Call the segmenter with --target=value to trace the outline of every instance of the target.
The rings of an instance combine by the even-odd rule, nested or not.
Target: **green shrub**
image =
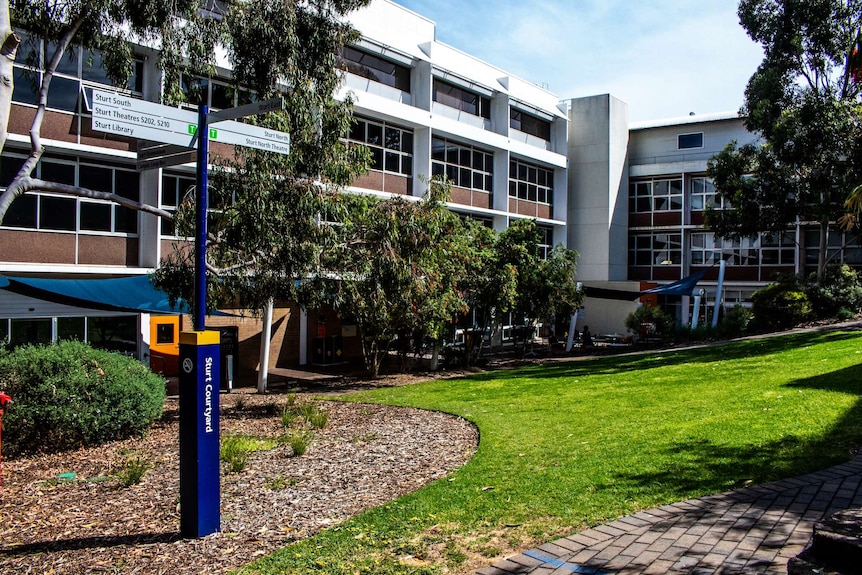
[[[815,312],[819,317],[837,317],[841,308],[850,312],[850,316],[842,319],[849,319],[862,309],[862,285],[856,271],[844,264],[840,265],[829,266],[825,269],[821,281],[817,285],[815,277],[809,278],[806,290]]]
[[[784,280],[765,287],[755,292],[752,297],[752,309],[757,326],[764,329],[785,329],[810,319],[813,314],[813,308],[807,295],[794,280]]]
[[[64,341],[50,346],[22,346],[0,356],[0,388],[12,396],[14,403],[6,411],[3,434],[4,454],[11,456],[33,452],[52,452],[94,445],[145,433],[155,419],[162,414],[165,392],[165,380],[154,374],[136,359],[113,352],[95,349],[78,341]]]
[[[754,313],[750,309],[738,304],[733,307],[726,310],[724,315],[719,324],[718,329],[721,337],[735,337],[745,333],[748,329],[754,317]]]
[[[304,454],[314,439],[314,433],[307,431],[301,431],[293,430],[285,438],[286,442],[291,448],[292,452],[292,456],[300,456]]]
[[[646,304],[641,306],[635,311],[629,314],[625,321],[626,328],[638,335],[641,340],[647,337],[657,336],[666,341],[673,338],[675,329],[675,323],[674,318],[657,306]]]
[[[129,457],[116,471],[115,474],[123,486],[130,487],[141,482],[143,476],[150,466],[149,462],[138,457],[133,458]]]

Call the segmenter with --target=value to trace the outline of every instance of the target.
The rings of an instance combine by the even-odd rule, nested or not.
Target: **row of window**
[[[454,142],[445,138],[433,137],[432,142],[432,175],[445,175],[457,186],[469,189],[491,192],[493,188],[493,154],[475,147]],[[413,146],[413,135],[411,131],[382,122],[378,122],[356,118],[347,137],[350,141],[367,145],[372,155],[372,169],[412,176]],[[510,160],[509,196],[521,199],[548,204],[552,204],[553,188],[553,171],[518,160]]]
[[[92,347],[129,354],[137,353],[138,328],[137,315],[127,316],[35,318],[12,319],[6,318],[0,319],[0,342],[5,342],[11,347],[27,344],[48,344],[61,340],[77,340],[89,343]]]
[[[553,171],[542,168],[538,166],[517,160],[511,160],[509,178],[509,196],[516,198],[546,204],[553,204]]]
[[[410,93],[410,68],[351,47],[345,47],[342,51],[342,65],[345,70],[356,75]],[[433,81],[432,96],[433,101],[485,119],[491,119],[491,100],[486,96],[455,85],[435,77]],[[510,112],[510,127],[547,141],[551,140],[551,122],[547,120],[514,108]]]
[[[40,193],[23,195],[12,203],[3,222],[4,227],[46,230],[92,232],[101,232],[133,235],[138,233],[138,215],[136,211],[105,201]],[[114,194],[139,202],[139,176],[136,171],[110,166],[89,164],[79,161],[42,157],[33,176],[45,180]],[[5,154],[0,159],[0,187],[7,187],[24,162],[24,157]]]
[[[764,235],[753,238],[743,238],[736,240],[716,238],[712,232],[697,232],[690,235],[690,264],[694,266],[711,266],[723,259],[731,266],[743,266],[772,265],[791,266],[795,264],[796,251],[794,234]],[[639,266],[680,265],[682,261],[683,247],[682,235],[673,233],[659,233],[655,234],[633,234],[629,236],[629,265]]]
[[[432,175],[441,175],[445,174],[454,185],[464,188],[490,192],[493,190],[493,154],[481,150],[473,147],[460,144],[441,138],[432,138]]]
[[[382,122],[376,122],[360,119],[355,119],[348,135],[348,140],[366,145],[371,152],[372,162],[371,169],[410,176],[412,175],[413,151],[413,135],[410,130],[404,129]]]
[[[116,86],[108,77],[102,65],[102,56],[99,51],[70,46],[61,60],[51,82],[47,96],[47,106],[52,109],[73,112],[81,111],[87,107],[81,96],[92,90],[92,86],[104,86],[117,87],[127,90],[140,97],[143,91],[143,60],[137,59],[134,63],[131,77],[125,86]],[[16,31],[22,38],[22,43],[17,52],[13,70],[14,80],[13,101],[24,104],[37,105],[39,100],[39,88],[41,84],[45,62],[51,58],[56,48],[56,44],[35,38],[21,31]]]
[[[629,213],[679,212],[683,211],[683,182],[682,177],[632,181],[630,185],[629,198]],[[711,179],[703,177],[694,177],[689,179],[690,210],[695,211],[703,211],[707,205],[716,209],[724,209],[730,205],[717,193]]]

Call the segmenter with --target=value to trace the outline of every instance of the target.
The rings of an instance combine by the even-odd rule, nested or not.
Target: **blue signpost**
[[[271,101],[261,102],[221,111],[211,115],[206,105],[199,105],[197,125],[194,138],[197,142],[197,170],[194,302],[193,319],[194,331],[180,333],[180,395],[179,399],[180,487],[181,532],[183,536],[199,538],[220,530],[219,410],[220,344],[219,331],[205,331],[207,285],[206,272],[208,187],[208,152],[210,136],[209,124],[236,118],[283,109],[285,103],[281,97]],[[284,153],[289,152],[289,135],[271,131],[263,135],[276,140],[275,144],[249,138],[245,144]]]
[[[202,537],[220,530],[219,413],[219,380],[220,368],[219,331],[195,331],[180,333],[180,391],[179,404],[181,533],[186,537]]]
[[[207,281],[206,274],[208,183],[208,142],[249,147],[281,154],[290,153],[290,134],[232,120],[284,110],[285,103],[282,97],[259,101],[211,113],[206,105],[199,106],[196,124],[193,112],[140,100],[122,94],[93,90],[92,130],[167,144],[162,155],[145,146],[139,149],[139,171],[188,162],[191,153],[197,147],[197,176],[193,332],[182,332],[180,340],[180,465],[181,531],[186,537],[201,537],[220,530],[219,427],[218,423],[219,331],[205,331]]]

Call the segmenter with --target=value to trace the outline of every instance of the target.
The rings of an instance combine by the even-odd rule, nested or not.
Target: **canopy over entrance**
[[[97,279],[50,279],[0,276],[0,288],[18,294],[56,303],[79,307],[109,311],[124,311],[137,313],[181,314],[190,312],[184,300],[179,301],[176,307],[170,306],[168,294],[152,286],[147,275],[121,278]]]

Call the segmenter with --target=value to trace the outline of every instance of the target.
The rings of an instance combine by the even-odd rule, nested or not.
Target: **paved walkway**
[[[510,575],[514,574],[561,575],[580,574],[595,575],[684,573],[695,575],[718,574],[787,574],[787,560],[802,551],[811,539],[813,524],[837,511],[862,505],[862,455],[849,462],[820,472],[758,486],[672,504],[641,512],[573,535],[508,558],[477,573],[484,575]]]

